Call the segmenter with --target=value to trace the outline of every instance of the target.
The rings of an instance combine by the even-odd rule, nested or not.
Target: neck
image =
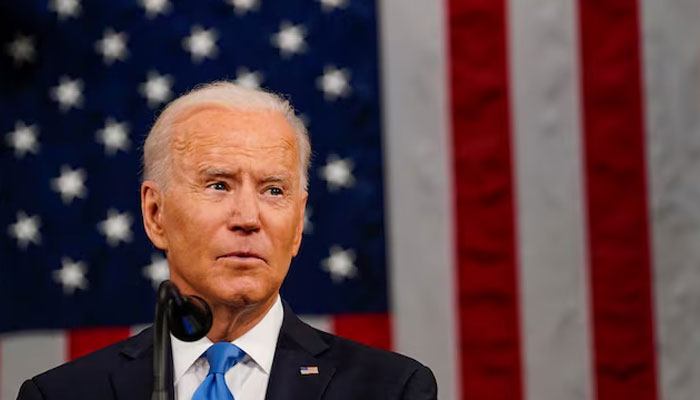
[[[223,341],[230,342],[242,336],[262,320],[277,300],[277,294],[263,303],[238,307],[233,307],[225,304],[211,305],[213,320],[212,326],[207,336],[214,343]]]

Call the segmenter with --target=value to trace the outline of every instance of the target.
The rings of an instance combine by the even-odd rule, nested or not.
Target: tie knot
[[[209,374],[224,373],[245,356],[245,353],[240,348],[229,342],[219,342],[210,346],[205,353],[210,367]]]

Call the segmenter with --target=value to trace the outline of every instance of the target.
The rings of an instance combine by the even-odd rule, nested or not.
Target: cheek
[[[194,204],[190,204],[182,202],[173,208],[170,217],[166,226],[166,233],[176,252],[181,252],[192,253],[202,249],[202,244],[207,243],[212,233],[216,226],[216,210],[213,208],[205,211],[201,209]]]
[[[274,233],[274,239],[276,246],[278,246],[280,255],[286,258],[291,256],[292,253],[298,226],[297,219],[293,216],[289,216],[286,218],[282,218],[272,221],[271,229]]]

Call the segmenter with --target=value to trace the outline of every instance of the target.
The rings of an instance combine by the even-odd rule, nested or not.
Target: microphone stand
[[[202,298],[195,296],[183,296],[171,281],[165,280],[159,287],[156,306],[154,325],[154,357],[153,361],[154,377],[152,400],[169,400],[169,383],[166,375],[169,365],[170,333],[181,340],[190,342],[198,340],[207,334],[211,326],[213,319],[212,313],[207,303]]]
[[[152,400],[168,400],[168,391],[166,379],[167,363],[167,353],[166,346],[170,347],[169,324],[166,311],[169,305],[170,295],[169,291],[170,281],[166,280],[159,286],[156,308],[154,326],[154,383],[152,395]]]

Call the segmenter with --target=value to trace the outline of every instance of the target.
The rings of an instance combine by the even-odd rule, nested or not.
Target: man
[[[364,346],[314,329],[300,321],[279,297],[279,290],[301,242],[306,201],[310,146],[307,131],[287,102],[271,93],[243,88],[227,82],[216,82],[196,89],[168,105],[153,126],[144,145],[144,181],[140,190],[144,227],[152,243],[167,254],[171,279],[184,294],[201,296],[213,311],[213,324],[206,338],[189,344],[172,337],[171,398],[260,400],[294,399],[437,399],[436,381],[428,368],[409,358]],[[152,390],[153,336],[151,328],[136,336],[59,367],[24,382],[18,399],[148,399]]]

